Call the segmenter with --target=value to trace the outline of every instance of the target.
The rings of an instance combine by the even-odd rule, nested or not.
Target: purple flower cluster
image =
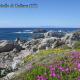
[[[77,80],[80,80],[80,74],[79,74],[80,73],[80,52],[71,52],[71,53],[69,53],[69,56],[66,56],[68,59],[65,58],[59,61],[59,65],[57,60],[55,64],[53,63],[53,65],[50,65],[48,68],[49,69],[49,75],[48,75],[48,78],[51,77],[52,79],[55,80],[54,78],[56,78],[57,80],[63,80],[62,78],[65,75],[65,76],[70,75],[73,76],[73,75],[76,75],[76,73],[72,74],[73,72],[77,72],[77,74],[79,74],[79,75],[77,75],[77,77],[76,78]],[[42,75],[39,75],[37,76],[37,80],[48,80],[45,76]],[[46,69],[47,67],[44,66]],[[46,74],[47,77],[47,74]],[[65,74],[63,75],[63,74]],[[67,60],[67,61],[66,61]],[[64,80],[65,80],[65,79]]]
[[[52,77],[56,77],[55,68],[53,68],[52,64],[50,67],[50,76]]]
[[[42,75],[38,75],[37,78],[37,80],[49,80],[47,79],[43,76]]]
[[[77,66],[79,71],[80,71],[80,64],[79,62]]]

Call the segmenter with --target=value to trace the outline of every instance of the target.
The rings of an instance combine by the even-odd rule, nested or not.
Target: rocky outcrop
[[[23,49],[21,45],[20,47],[20,45],[15,43],[12,41],[3,40],[1,41],[0,42],[0,53],[3,52],[8,52],[13,50],[14,48],[18,51],[22,50]]]
[[[75,40],[72,40],[72,37],[73,37],[73,33],[63,33],[63,35],[62,35],[62,32],[59,32],[58,34],[55,33],[55,34],[54,34],[54,32],[48,32],[44,34],[45,37],[44,38],[33,39],[31,41],[28,41],[23,46],[25,47],[25,49],[29,49],[30,50],[30,49],[33,50],[33,52],[36,52],[37,50],[42,50],[43,49],[57,48],[57,47],[61,47],[65,45],[71,48],[74,46],[74,42],[75,42]],[[55,37],[52,37],[53,36],[53,33]],[[59,33],[61,33],[60,35]],[[49,33],[49,36],[48,33]],[[56,35],[55,34],[56,34]]]
[[[3,52],[7,52],[13,50],[14,46],[14,43],[11,41],[3,40],[5,41],[0,41],[0,53]]]
[[[52,47],[52,43],[53,45],[54,43],[57,39],[56,37],[52,37],[50,38],[46,38],[42,39],[42,40],[38,46],[38,47],[40,50],[43,49],[48,49]]]
[[[60,38],[65,36],[65,33],[63,32],[54,32],[50,31],[46,33],[44,33],[45,38],[52,37]]]
[[[38,28],[34,30],[33,33],[46,33],[47,31],[47,30],[40,28]]]
[[[0,68],[0,78],[4,77],[5,76],[9,73],[13,71],[12,70],[11,68]]]
[[[73,47],[75,41],[71,39],[73,38],[73,33],[68,33],[63,37],[60,39],[66,43],[64,44],[71,48]]]
[[[19,51],[24,50],[24,48],[21,48],[23,47],[18,44],[15,44],[14,47],[15,50],[16,48],[16,51],[21,52]]]
[[[76,41],[80,40],[80,31],[76,31],[78,32],[74,32],[72,38],[72,40],[78,40]]]
[[[78,41],[80,40],[80,32],[68,33],[64,34],[66,33],[59,32],[55,32],[39,33],[39,34],[36,32],[35,31],[34,35],[35,38],[29,41],[21,41],[20,39],[16,39],[16,41],[12,42],[14,41],[10,41],[4,40],[0,41],[0,77],[2,77],[9,73],[10,72],[17,70],[20,68],[20,64],[22,59],[26,56],[30,54],[34,54],[35,52],[35,54],[40,50],[44,50],[45,48],[45,50],[57,48],[59,47],[60,48],[64,47],[65,45],[69,47],[69,48],[73,48],[75,40]],[[76,45],[78,45],[79,43],[79,47],[80,47],[79,41]],[[36,36],[36,35],[40,35],[38,36]],[[43,36],[40,36],[41,34]]]
[[[32,37],[34,38],[32,39],[37,39],[44,38],[44,34],[42,33],[34,33]]]

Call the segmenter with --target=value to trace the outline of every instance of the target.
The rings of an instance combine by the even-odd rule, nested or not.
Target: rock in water
[[[44,38],[44,34],[40,33],[42,34],[38,33],[35,33],[32,35],[33,39],[37,39]]]
[[[36,29],[32,32],[35,33],[46,33],[47,31],[47,30],[39,28],[40,29]]]
[[[11,41],[3,40],[1,41],[0,42],[0,53],[3,52],[7,52],[13,50],[14,47],[14,43]]]

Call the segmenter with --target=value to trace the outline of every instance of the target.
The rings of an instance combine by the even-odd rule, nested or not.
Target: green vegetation
[[[61,48],[52,49],[46,50],[42,50],[38,53],[34,54],[32,54],[28,56],[23,59],[24,64],[32,63],[32,68],[29,70],[27,70],[23,73],[22,73],[11,80],[80,80],[80,62],[79,64],[80,60],[80,50],[79,45],[80,47],[80,42],[76,42],[75,45],[75,50],[72,49],[66,46],[65,45],[63,49]]]
[[[42,64],[38,63],[40,64],[36,64],[32,65],[35,67],[31,69],[27,71],[26,71],[23,73],[22,73],[11,80],[78,80],[80,75],[80,62],[79,64],[80,56],[80,52],[66,52],[68,53],[64,52],[66,53],[61,53],[57,54],[56,52],[56,57],[53,61],[51,57],[52,63],[50,64],[47,63],[47,66],[46,64]],[[43,52],[45,56],[45,52],[48,54],[49,54],[48,51],[44,51]],[[36,55],[40,56],[42,55],[42,52],[41,55],[40,54],[40,53]],[[42,78],[44,79],[39,79]],[[60,56],[61,55],[63,56]]]
[[[49,56],[51,58],[50,55],[52,55],[52,58],[55,58],[56,54],[59,55],[60,53],[69,52],[71,49],[61,49],[62,48],[50,49],[50,50],[42,50],[39,53],[36,54],[31,54],[31,55],[29,55],[23,59],[24,63],[28,63],[32,61],[33,62],[37,61],[37,63],[43,61],[44,59],[47,61],[47,59],[49,59]],[[48,58],[47,58],[48,57]]]
[[[80,41],[76,41],[78,42],[75,42],[74,47],[76,49],[80,49]]]

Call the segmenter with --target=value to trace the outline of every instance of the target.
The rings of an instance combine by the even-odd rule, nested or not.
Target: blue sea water
[[[0,40],[14,40],[18,37],[23,40],[28,40],[32,39],[33,31],[33,30],[37,28],[0,28]],[[57,31],[68,32],[72,32],[78,30],[80,30],[80,28],[44,28],[48,31]]]

